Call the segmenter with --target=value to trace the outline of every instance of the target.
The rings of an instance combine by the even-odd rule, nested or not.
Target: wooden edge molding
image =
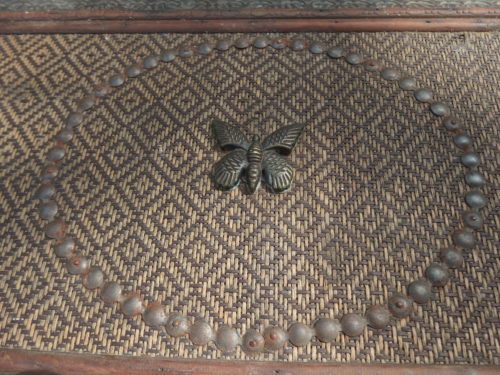
[[[497,375],[500,371],[500,366],[457,366],[376,364],[376,365],[327,363],[287,363],[228,360],[224,361],[206,360],[174,360],[157,357],[99,356],[91,355],[28,351],[9,349],[0,349],[0,371],[16,374],[25,371],[42,371],[55,375],[146,375],[240,375],[331,375],[335,374],[346,375],[420,375],[424,374],[457,375],[471,374],[478,375]]]
[[[111,33],[134,32],[252,32],[349,31],[487,31],[500,30],[500,8],[446,8],[442,9],[424,8],[387,8],[385,9],[330,9],[326,10],[298,9],[247,9],[239,11],[207,11],[203,10],[156,12],[140,12],[117,10],[89,10],[30,12],[0,12],[0,33]]]

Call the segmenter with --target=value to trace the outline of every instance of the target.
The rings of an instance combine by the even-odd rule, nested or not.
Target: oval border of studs
[[[42,182],[36,192],[36,198],[40,199],[39,213],[41,218],[48,221],[45,227],[45,234],[50,238],[57,240],[54,249],[56,256],[65,260],[69,274],[79,275],[85,288],[92,290],[100,290],[100,298],[107,304],[119,303],[123,314],[127,316],[141,315],[145,323],[152,327],[165,330],[172,337],[188,336],[193,345],[205,345],[213,341],[222,352],[231,353],[239,346],[250,356],[265,351],[279,350],[289,343],[298,347],[307,345],[314,337],[321,342],[332,342],[341,333],[353,337],[361,335],[368,326],[374,329],[382,329],[389,325],[392,319],[404,319],[412,313],[414,303],[425,304],[431,299],[434,288],[443,287],[449,281],[450,269],[459,268],[463,263],[462,249],[471,249],[476,243],[475,232],[483,226],[483,218],[479,211],[488,203],[486,197],[480,190],[486,183],[484,176],[478,170],[481,156],[474,151],[472,138],[464,132],[461,121],[452,115],[449,105],[434,99],[434,91],[426,87],[418,87],[416,79],[403,73],[396,68],[386,67],[379,61],[366,58],[360,54],[337,46],[329,48],[322,43],[297,39],[273,38],[262,36],[254,38],[241,37],[233,41],[228,39],[220,40],[213,44],[206,43],[193,47],[184,47],[162,51],[159,55],[147,56],[139,62],[126,67],[122,73],[111,75],[107,81],[97,86],[77,103],[75,111],[68,115],[65,126],[56,137],[55,143],[46,154],[47,163],[41,176]],[[276,326],[268,326],[261,332],[251,329],[242,335],[233,328],[223,324],[216,331],[204,320],[190,321],[187,317],[174,312],[168,314],[165,307],[158,302],[146,306],[139,293],[126,294],[116,281],[106,281],[106,275],[99,267],[91,266],[90,260],[76,249],[75,241],[66,235],[66,223],[58,217],[58,206],[55,200],[56,190],[54,182],[74,134],[73,129],[83,122],[84,112],[90,110],[98,100],[124,84],[127,80],[138,76],[162,63],[167,63],[175,59],[226,51],[232,48],[243,49],[252,47],[257,49],[272,48],[279,50],[287,48],[293,51],[305,51],[318,55],[324,55],[333,60],[344,59],[349,65],[363,67],[368,73],[378,73],[383,79],[394,82],[402,90],[412,92],[417,101],[427,105],[430,111],[441,120],[443,127],[452,135],[452,141],[462,152],[460,161],[466,169],[465,182],[471,189],[465,194],[465,202],[468,207],[462,218],[463,226],[452,233],[453,247],[441,249],[439,255],[440,261],[429,265],[422,276],[407,285],[406,294],[394,293],[385,305],[373,305],[363,314],[349,313],[339,318],[321,317],[310,326],[299,322],[292,323],[287,330]]]

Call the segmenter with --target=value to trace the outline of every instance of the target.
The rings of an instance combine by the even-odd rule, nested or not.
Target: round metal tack
[[[242,340],[242,347],[243,351],[250,355],[254,355],[263,351],[265,343],[264,337],[258,332],[254,330],[249,330],[243,335]]]
[[[388,308],[392,315],[396,317],[401,319],[409,316],[412,310],[412,301],[405,296],[399,293],[396,293],[390,297],[388,301]]]
[[[143,64],[144,68],[149,69],[151,69],[155,67],[159,64],[160,60],[160,56],[156,55],[149,55],[143,59]]]
[[[461,121],[454,117],[449,117],[451,116],[447,117],[443,120],[443,124],[446,129],[451,132],[456,132],[460,130],[462,126]]]
[[[158,304],[148,306],[145,310],[143,314],[143,319],[146,324],[150,326],[158,328],[167,324],[168,318],[167,314],[166,314],[164,306]]]
[[[463,165],[470,168],[474,168],[479,166],[480,162],[480,155],[474,152],[467,152],[461,156],[461,161]]]
[[[162,62],[170,62],[174,60],[177,55],[177,51],[175,50],[170,49],[168,50],[163,51],[160,57]]]
[[[342,328],[342,332],[348,336],[353,337],[358,336],[362,334],[367,324],[366,318],[358,314],[354,313],[348,313],[342,317],[340,322]]]
[[[340,58],[344,56],[344,48],[343,48],[339,46],[336,46],[331,48],[327,51],[327,55],[332,58],[336,59]]]
[[[235,329],[225,325],[220,327],[217,331],[215,341],[217,347],[222,351],[228,353],[233,352],[240,343],[240,337]]]
[[[464,223],[468,228],[475,229],[475,230],[479,229],[483,226],[484,222],[482,215],[479,212],[475,211],[465,211],[463,215],[463,219]]]
[[[416,89],[417,87],[417,82],[415,78],[411,77],[405,77],[399,80],[399,87],[404,90],[407,91],[411,91]]]
[[[379,305],[373,305],[366,311],[365,316],[367,323],[371,328],[378,329],[383,329],[390,324],[391,315],[389,311],[385,306]]]
[[[269,45],[269,41],[266,37],[262,36],[255,38],[255,40],[253,46],[256,48],[261,49],[265,48]]]
[[[291,45],[291,49],[294,51],[303,51],[307,46],[307,44],[305,40],[301,39],[293,39]]]
[[[66,124],[68,128],[72,128],[80,124],[83,120],[83,114],[79,112],[74,112],[70,114],[67,119]]]
[[[312,42],[309,47],[309,51],[314,54],[319,54],[324,52],[325,50],[325,48],[323,44],[319,42]]]
[[[192,48],[185,46],[184,46],[179,49],[178,54],[179,56],[184,58],[191,57],[194,55],[194,52]]]
[[[73,256],[76,246],[74,240],[70,238],[66,238],[56,244],[54,249],[55,251],[56,256],[63,258],[69,258]]]
[[[117,302],[120,302],[122,299],[122,288],[118,283],[114,282],[108,282],[102,287],[101,292],[101,298],[105,303],[109,303],[109,304]]]
[[[450,248],[444,248],[446,249],[442,249],[440,253],[440,257],[443,263],[445,263],[448,267],[453,268],[457,268],[462,266],[463,262],[463,257],[462,252],[456,249]]]
[[[428,280],[424,279],[420,279],[412,282],[407,287],[408,291],[408,295],[417,303],[422,304],[427,303],[431,299],[432,295],[432,284]]]
[[[224,39],[225,40],[221,40],[217,41],[216,45],[216,49],[220,51],[226,51],[230,49],[232,45],[233,45],[231,41]]]
[[[288,339],[287,333],[282,329],[276,326],[270,326],[264,329],[263,335],[265,343],[265,348],[272,350],[278,350],[285,346]]]
[[[134,64],[126,68],[126,73],[128,77],[133,78],[138,77],[143,71],[143,69],[141,65],[139,64]]]
[[[401,77],[401,73],[397,70],[393,68],[386,68],[381,71],[381,75],[384,79],[392,81],[395,80],[399,80]]]
[[[56,147],[52,147],[47,153],[47,159],[50,161],[57,161],[62,160],[66,153],[64,147],[58,146],[54,146]]]
[[[449,278],[449,273],[447,269],[440,264],[434,263],[427,267],[425,271],[425,275],[428,280],[435,286],[443,286],[448,282]]]
[[[466,150],[472,146],[472,141],[471,137],[467,135],[462,133],[463,134],[457,134],[453,139],[454,144],[461,149]]]
[[[52,183],[44,181],[35,192],[35,197],[43,201],[51,199],[54,195],[56,191],[55,187]]]
[[[211,45],[208,43],[203,43],[198,46],[198,52],[202,55],[207,55],[211,53],[213,49]]]
[[[362,63],[363,61],[363,59],[361,55],[356,53],[349,53],[345,58],[345,59],[349,64],[353,65],[357,65]]]
[[[49,201],[44,202],[40,205],[39,212],[41,218],[45,220],[53,220],[58,211],[58,207],[56,202],[54,201],[49,200]]]
[[[189,332],[191,324],[189,320],[184,316],[178,313],[173,313],[169,315],[169,316],[167,321],[165,325],[166,330],[169,335],[173,337],[180,337],[185,335]]]
[[[292,345],[299,347],[307,345],[310,342],[314,335],[314,330],[308,326],[302,323],[297,322],[291,325],[288,330],[288,339]]]
[[[76,107],[78,112],[83,112],[88,110],[93,107],[96,101],[96,99],[94,95],[88,95],[84,97],[78,102],[77,107]]]
[[[70,128],[63,128],[58,134],[56,138],[58,140],[67,143],[73,138],[74,133],[72,129]]]
[[[471,229],[465,228],[467,229],[461,229],[457,231],[453,234],[453,242],[458,246],[462,248],[469,249],[475,246],[476,242],[474,235],[474,234]]]
[[[111,90],[110,86],[106,83],[102,83],[104,84],[98,84],[100,85],[96,86],[93,92],[93,96],[94,95],[97,97],[102,97],[110,93]]]
[[[196,320],[191,327],[189,334],[190,341],[195,345],[201,346],[207,344],[214,339],[214,334],[212,329],[208,323],[202,320]]]
[[[82,275],[86,274],[89,270],[90,266],[90,263],[87,257],[76,254],[71,257],[67,260],[67,268],[69,273],[73,275]]]
[[[123,300],[122,302],[121,309],[124,315],[132,317],[133,316],[138,315],[143,313],[144,309],[144,308],[142,300],[139,295],[131,295]]]
[[[100,268],[96,267],[91,267],[89,271],[83,278],[83,284],[86,288],[91,290],[95,289],[100,288],[104,285],[104,281],[105,277],[104,273]]]
[[[433,114],[437,116],[449,116],[450,112],[451,112],[450,108],[447,104],[440,102],[435,102],[430,105],[430,109]]]
[[[476,171],[469,171],[465,176],[465,180],[468,185],[474,187],[481,187],[485,185],[486,181],[484,177],[480,172]]]
[[[109,81],[110,86],[114,87],[118,87],[124,84],[125,80],[125,77],[121,74],[115,74],[110,77],[108,83]]]
[[[472,208],[475,209],[480,209],[485,207],[487,203],[487,200],[484,194],[479,191],[471,191],[466,193],[465,198],[466,203]]]
[[[336,339],[341,330],[341,326],[339,321],[336,319],[322,318],[318,320],[314,323],[315,334],[318,340],[322,342],[330,342]]]
[[[235,41],[234,46],[239,49],[244,49],[250,47],[251,43],[251,41],[249,38],[245,37],[240,37]]]
[[[419,88],[421,89],[417,89],[414,93],[414,96],[417,101],[424,103],[428,103],[432,102],[433,98],[433,92],[431,89],[427,88]]]
[[[381,64],[378,61],[374,60],[368,60],[364,62],[364,66],[366,71],[373,72],[380,71],[382,68]]]
[[[65,237],[66,231],[66,227],[64,222],[60,219],[57,219],[50,222],[46,225],[45,230],[46,235],[50,238],[57,239],[62,239]]]

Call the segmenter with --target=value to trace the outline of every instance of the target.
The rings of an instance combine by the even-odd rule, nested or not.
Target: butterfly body
[[[246,182],[250,193],[255,193],[263,179],[273,192],[284,192],[290,189],[293,179],[293,169],[286,159],[277,152],[287,153],[291,152],[303,129],[303,125],[292,125],[281,128],[269,135],[261,142],[259,136],[254,135],[250,141],[238,128],[216,119],[211,125],[222,150],[231,151],[214,165],[213,174],[216,185],[222,189],[229,190],[237,187],[242,179]]]

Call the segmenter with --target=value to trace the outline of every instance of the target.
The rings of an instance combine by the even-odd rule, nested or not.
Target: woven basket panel
[[[273,323],[285,327],[296,321],[310,324],[319,316],[338,317],[348,312],[364,312],[372,303],[384,303],[392,292],[405,290],[407,283],[422,276],[426,266],[437,259],[438,250],[451,244],[450,232],[460,225],[466,188],[458,152],[438,119],[395,84],[347,63],[308,53],[247,49],[177,60],[145,73],[98,102],[77,129],[57,185],[59,209],[80,249],[113,280],[120,281],[128,292],[139,291],[148,303],[161,300],[168,310],[206,319],[213,325],[231,324],[241,332]],[[195,347],[186,338],[174,339],[145,325],[139,318],[124,318],[116,307],[103,304],[96,293],[84,289],[79,278],[67,274],[64,264],[53,255],[53,242],[45,239],[33,196],[44,161],[44,155],[77,99],[106,77],[142,57],[168,47],[216,40],[223,35],[24,35],[0,37],[0,81],[4,95],[0,102],[2,166],[0,184],[1,240],[0,347],[38,350],[195,358],[225,358],[214,346]],[[288,347],[279,353],[263,353],[261,360],[481,364],[500,363],[498,226],[499,115],[498,34],[490,33],[360,33],[356,34],[301,34],[305,37],[351,48],[415,75],[421,84],[435,89],[439,98],[449,102],[471,133],[484,161],[481,169],[490,183],[485,190],[490,200],[484,212],[487,224],[478,235],[478,247],[465,253],[466,263],[461,271],[452,271],[449,285],[435,292],[431,303],[417,307],[411,319],[399,321],[383,331],[368,330],[355,340],[343,336],[330,345],[314,341],[305,348]],[[307,125],[303,136],[289,158],[297,169],[292,191],[277,196],[261,188],[256,195],[245,195],[241,189],[224,192],[215,189],[210,178],[210,167],[222,156],[208,125],[215,118],[234,123],[248,134],[266,135],[282,125],[299,122]],[[240,350],[230,358],[247,359]]]

